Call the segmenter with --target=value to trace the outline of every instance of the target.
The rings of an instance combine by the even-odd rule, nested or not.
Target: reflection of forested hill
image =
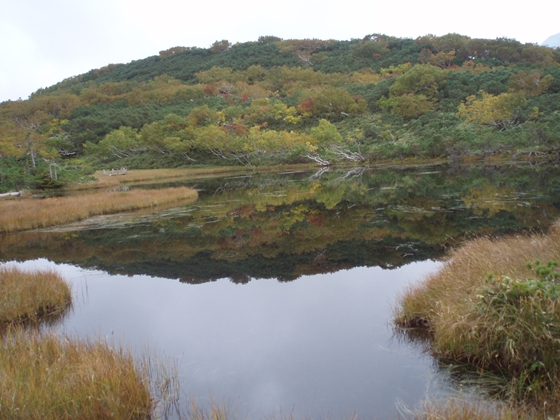
[[[546,228],[557,216],[560,203],[558,169],[550,167],[523,167],[455,166],[442,165],[429,167],[373,169],[356,168],[345,171],[331,171],[321,174],[306,173],[254,176],[192,181],[200,191],[200,201],[181,210],[114,229],[98,229],[61,233],[33,233],[0,237],[0,257],[5,260],[46,257],[58,262],[68,262],[86,266],[95,266],[114,273],[146,274],[196,283],[228,277],[237,282],[244,282],[252,278],[294,279],[302,275],[334,271],[359,266],[395,267],[409,262],[439,257],[447,246],[454,245],[467,236]]]
[[[181,261],[163,260],[136,262],[120,267],[122,271],[128,274],[143,274],[171,278],[178,278],[185,283],[200,283],[229,277],[235,283],[246,283],[252,278],[276,278],[280,281],[289,281],[304,275],[332,272],[362,266],[379,266],[385,268],[394,268],[410,262],[438,258],[441,254],[441,250],[422,243],[407,243],[389,236],[383,240],[375,241],[339,241],[320,250],[300,253],[280,253],[273,258],[266,257],[256,254],[250,255],[238,260],[216,259],[210,251],[199,252],[194,257]],[[112,271],[101,262],[100,268]]]

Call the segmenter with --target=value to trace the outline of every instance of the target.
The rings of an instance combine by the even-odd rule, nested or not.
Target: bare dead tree
[[[305,50],[299,50],[301,51],[297,51],[297,55],[300,60],[305,64],[312,66],[313,66],[313,64],[311,60],[311,51]]]
[[[322,175],[330,170],[330,167],[326,166],[323,166],[314,174],[309,177],[309,180],[320,179]]]
[[[366,168],[364,167],[357,167],[351,169],[344,175],[338,178],[339,180],[343,180],[349,178],[357,178],[357,177],[361,178]]]
[[[348,150],[343,149],[342,146],[336,145],[332,145],[331,148],[335,153],[338,156],[345,159],[355,162],[365,162],[367,159],[362,155],[360,149],[359,151],[359,147],[357,152],[353,152]]]
[[[306,157],[314,161],[320,165],[323,166],[330,166],[330,162],[320,157],[319,155],[315,154],[307,154]]]

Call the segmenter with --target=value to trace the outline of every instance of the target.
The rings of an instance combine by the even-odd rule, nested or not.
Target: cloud
[[[524,42],[538,43],[560,30],[556,19],[560,12],[560,3],[546,8],[526,8],[522,11],[507,1],[472,0],[468,5],[440,0],[427,0],[423,2],[404,0],[398,3],[376,0],[365,3],[357,0],[335,1],[313,0],[309,1],[289,0],[273,3],[265,3],[254,0],[241,0],[235,3],[216,0],[212,3],[165,0],[149,3],[141,3],[131,0],[97,0],[93,2],[77,2],[73,0],[20,0],[4,4],[0,19],[0,100],[24,98],[39,88],[111,63],[123,63],[157,54],[161,50],[176,46],[208,47],[216,40],[227,39],[232,42],[256,41],[260,35],[274,35],[286,39],[297,38],[344,39],[359,38],[374,33],[413,38],[430,33],[440,35],[452,32],[479,38],[509,37]]]

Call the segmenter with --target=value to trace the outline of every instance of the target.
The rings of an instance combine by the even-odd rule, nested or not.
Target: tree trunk
[[[22,195],[22,191],[19,191],[15,192],[11,192],[0,194],[0,198],[12,196],[20,196]]]

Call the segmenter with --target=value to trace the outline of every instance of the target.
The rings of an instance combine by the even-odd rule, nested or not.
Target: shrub
[[[502,384],[498,392],[504,396],[554,412],[560,412],[559,400],[560,384],[560,307],[557,300],[560,295],[560,274],[556,269],[560,254],[560,233],[557,224],[546,236],[520,236],[497,240],[482,238],[475,240],[454,252],[440,271],[427,278],[425,282],[409,289],[399,300],[399,306],[395,312],[396,325],[411,327],[427,327],[431,334],[430,346],[435,355],[446,360],[465,362],[482,375],[488,371],[500,378]],[[527,265],[526,260],[537,261]],[[542,265],[542,259],[550,262]]]

